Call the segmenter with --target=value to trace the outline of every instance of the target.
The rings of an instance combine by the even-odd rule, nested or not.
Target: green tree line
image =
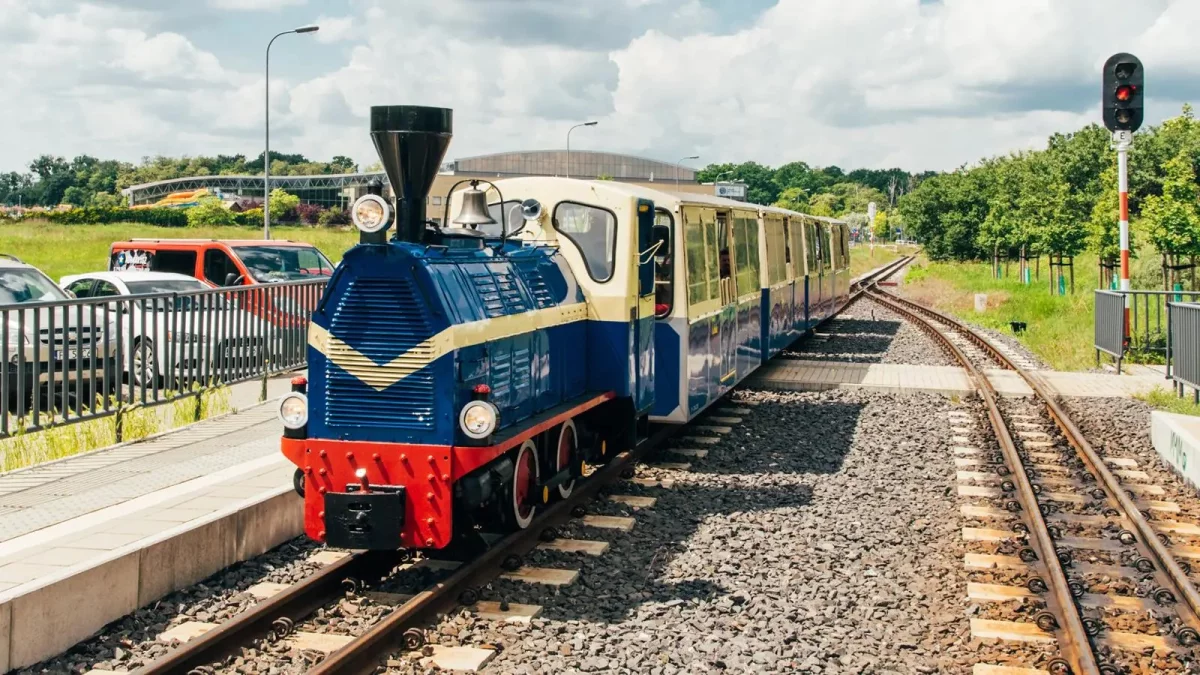
[[[110,160],[102,160],[86,155],[79,156],[69,161],[61,157],[42,155],[30,163],[28,173],[15,172],[0,173],[0,204],[51,207],[64,204],[80,207],[112,208],[125,205],[119,190],[133,185],[182,177],[216,175],[257,175],[263,172],[263,155],[249,159],[243,154],[177,158],[161,156],[143,159],[140,164]],[[272,175],[319,175],[357,172],[357,165],[348,157],[336,156],[329,162],[312,161],[300,154],[270,153]]]
[[[1116,154],[1111,145],[1111,133],[1094,123],[1073,133],[1051,135],[1045,148],[984,159],[977,163],[927,178],[896,202],[908,230],[921,240],[931,258],[945,260],[969,260],[1056,255],[1074,256],[1088,250],[1096,252],[1104,264],[1113,266],[1118,258],[1118,191]],[[1165,284],[1172,284],[1200,253],[1200,218],[1197,177],[1200,166],[1200,123],[1194,120],[1192,108],[1186,104],[1179,116],[1137,132],[1129,155],[1129,200],[1133,254],[1161,255]]]

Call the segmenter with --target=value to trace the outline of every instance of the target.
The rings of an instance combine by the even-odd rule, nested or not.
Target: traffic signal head
[[[1125,53],[1119,53],[1109,58],[1104,66],[1102,85],[1102,115],[1105,126],[1111,131],[1136,131],[1141,125],[1143,120],[1144,84],[1144,72],[1141,62],[1135,56]]]

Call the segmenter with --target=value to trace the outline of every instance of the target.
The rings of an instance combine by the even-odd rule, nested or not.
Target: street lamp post
[[[599,123],[596,120],[583,123],[574,125],[575,126],[570,127],[567,133],[567,138],[566,177],[570,179],[570,136],[572,131],[578,127],[589,126],[595,126]]]
[[[681,168],[681,162],[688,160],[695,160],[700,158],[697,154],[692,156],[684,157],[676,162],[677,171],[675,180],[677,188],[678,188],[680,184],[679,175]]]
[[[320,30],[318,25],[309,25],[276,34],[269,42],[266,50],[265,87],[265,135],[264,168],[264,200],[263,204],[264,216],[264,240],[270,240],[270,226],[269,203],[270,186],[269,131],[269,64],[270,48],[276,39],[284,35],[295,33],[308,33]]]

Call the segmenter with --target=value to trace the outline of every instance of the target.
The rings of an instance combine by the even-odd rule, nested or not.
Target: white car
[[[176,376],[183,387],[190,381],[231,381],[256,369],[268,334],[263,324],[249,313],[241,311],[212,285],[191,276],[176,273],[137,271],[104,271],[62,277],[59,286],[79,298],[114,297],[113,308],[119,321],[123,351],[121,368],[134,384],[148,386],[164,381],[169,388]]]

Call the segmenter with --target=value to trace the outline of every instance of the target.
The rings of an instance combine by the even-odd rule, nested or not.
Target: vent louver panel
[[[418,347],[434,333],[421,296],[411,278],[388,279],[357,279],[353,280],[333,312],[329,328],[331,333],[352,345],[362,356],[355,355],[345,347],[331,346],[333,358],[326,361],[327,388],[325,422],[331,426],[416,430],[431,430],[434,426],[435,380],[430,369],[419,370],[429,364],[432,354],[429,347]],[[352,369],[357,365],[365,367],[360,373],[366,382],[333,363],[334,359],[342,362]],[[386,386],[400,372],[410,373],[398,382],[380,391],[366,385]],[[380,371],[371,366],[390,364],[392,369]]]

